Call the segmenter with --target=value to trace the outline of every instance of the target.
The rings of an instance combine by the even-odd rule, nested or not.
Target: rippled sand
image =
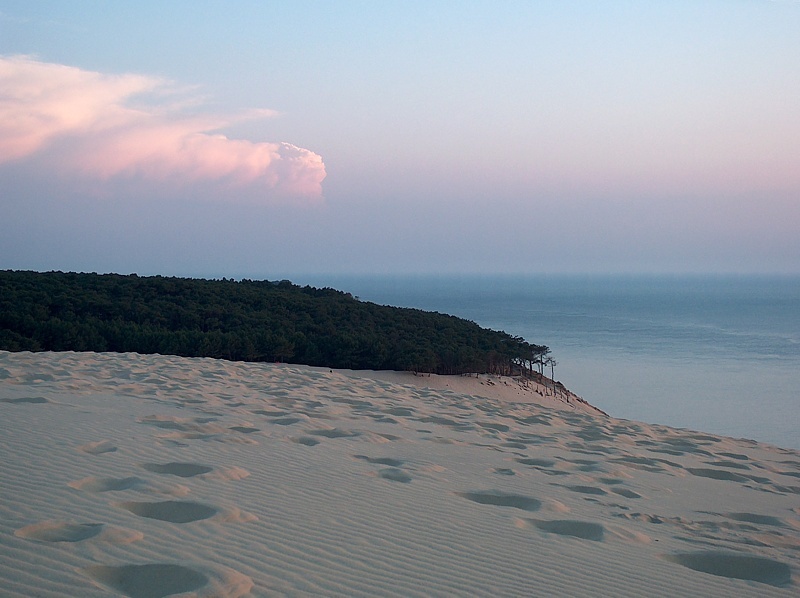
[[[270,596],[293,595],[358,596],[796,596],[800,563],[800,453],[747,441],[605,417],[585,404],[513,387],[513,381],[489,378],[436,380],[302,367],[125,354],[0,352],[0,585],[4,596]]]

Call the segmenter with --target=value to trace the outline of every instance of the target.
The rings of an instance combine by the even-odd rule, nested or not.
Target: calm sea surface
[[[450,313],[551,348],[557,363],[555,377],[576,393],[613,416],[758,440],[800,449],[800,277],[584,277],[550,276],[528,277],[446,277],[416,276],[392,277],[318,276],[292,280],[297,283],[331,287],[350,292],[366,301]]]

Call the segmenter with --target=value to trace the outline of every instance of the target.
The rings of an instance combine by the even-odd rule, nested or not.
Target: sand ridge
[[[603,411],[588,403],[581,397],[564,388],[562,384],[543,376],[540,382],[524,377],[487,374],[444,375],[410,372],[360,370],[335,370],[338,373],[359,378],[365,378],[422,388],[452,392],[460,394],[493,399],[505,402],[532,403],[547,407],[570,410],[582,413],[606,415]],[[324,367],[313,370],[325,371]]]
[[[510,401],[487,392],[494,387],[474,377],[468,392],[321,368],[126,354],[0,352],[0,450],[0,585],[8,596],[300,596],[519,596],[542,595],[601,596],[794,596],[800,582],[800,453],[763,444],[601,416],[585,404],[562,401]]]

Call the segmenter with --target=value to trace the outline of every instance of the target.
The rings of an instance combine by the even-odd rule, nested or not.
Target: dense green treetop
[[[52,272],[0,271],[0,349],[12,351],[81,351],[154,353],[248,361],[278,361],[336,368],[408,370],[448,374],[473,372],[509,373],[538,364],[550,350],[505,333],[482,328],[473,322],[440,313],[377,305],[330,288],[299,287],[288,281],[216,280]]]

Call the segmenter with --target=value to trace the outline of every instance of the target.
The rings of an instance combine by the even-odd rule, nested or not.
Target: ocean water
[[[301,285],[328,286],[350,292],[365,301],[450,313],[549,347],[556,362],[555,377],[589,402],[617,417],[752,439],[792,448],[800,448],[800,277],[668,276],[327,276],[292,279]]]

